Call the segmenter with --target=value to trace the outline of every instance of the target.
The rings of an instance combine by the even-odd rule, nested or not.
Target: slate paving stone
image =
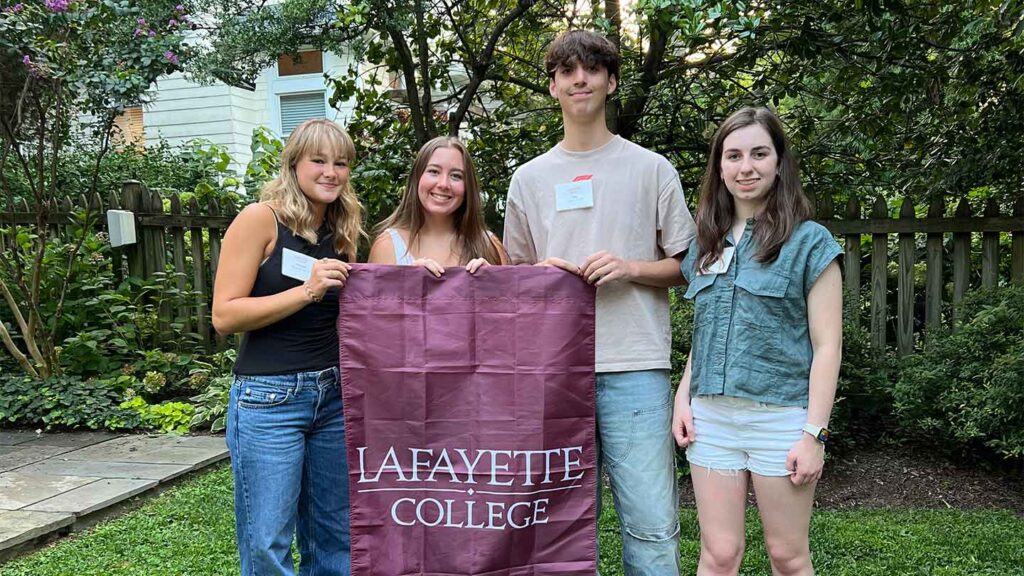
[[[0,510],[17,510],[89,483],[96,482],[97,478],[70,476],[48,476],[15,472],[0,473]]]
[[[228,454],[223,436],[121,435],[103,432],[37,434],[33,431],[0,430],[0,552],[74,523],[76,516],[97,511],[144,492],[167,480],[226,458]]]
[[[73,514],[58,512],[20,511],[0,511],[0,550],[11,548],[34,538],[51,532],[72,524],[76,518]]]
[[[48,512],[66,512],[81,516],[112,505],[127,499],[157,485],[156,480],[101,479],[101,480],[79,487],[26,507],[25,510]]]
[[[84,432],[60,433],[43,433],[33,440],[19,446],[43,446],[64,447],[77,449],[125,436],[124,434],[120,434],[101,431],[88,431]]]
[[[120,462],[98,462],[75,460],[71,460],[58,456],[18,469],[19,472],[56,476],[80,476],[102,478],[147,479],[165,482],[193,469],[192,465],[168,464],[126,463]]]
[[[172,442],[176,446],[181,446],[193,448],[212,449],[227,449],[226,440],[224,436],[216,436],[196,435],[194,436],[181,436],[175,437],[169,436],[165,437],[168,442]]]
[[[126,436],[77,450],[64,456],[69,460],[86,460],[100,462],[134,462],[158,464],[183,464],[195,467],[200,467],[227,457],[226,447],[214,448],[193,447],[182,444],[175,444],[171,437]]]
[[[48,458],[73,451],[73,447],[67,447],[36,445],[31,443],[12,446],[16,449],[4,454],[0,454],[0,473],[11,471],[27,465],[42,461]]]
[[[0,446],[12,446],[36,439],[37,435],[34,431],[28,430],[6,430],[0,429]]]

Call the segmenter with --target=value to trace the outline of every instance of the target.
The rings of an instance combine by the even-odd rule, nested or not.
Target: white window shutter
[[[325,118],[326,109],[323,91],[319,92],[296,94],[281,94],[280,99],[280,108],[282,136],[286,137],[290,135],[293,129],[306,120],[313,118]]]

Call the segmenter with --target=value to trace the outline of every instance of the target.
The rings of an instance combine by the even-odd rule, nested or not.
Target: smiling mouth
[[[737,179],[736,182],[741,185],[750,185],[755,184],[760,181],[759,177],[754,179],[745,179],[743,180]]]
[[[453,195],[446,195],[432,192],[428,195],[436,200],[443,201],[447,201],[452,199]]]

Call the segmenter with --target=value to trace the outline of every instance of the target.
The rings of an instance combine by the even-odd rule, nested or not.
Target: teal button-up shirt
[[[808,400],[809,378],[812,355],[807,312],[807,296],[814,283],[829,264],[843,253],[828,229],[812,221],[802,222],[781,249],[778,259],[766,265],[754,260],[756,249],[752,233],[757,221],[749,219],[727,269],[719,274],[698,274],[695,265],[699,257],[695,239],[681,265],[682,272],[689,284],[685,296],[695,302],[691,371],[691,397],[702,395],[722,395],[742,397],[777,405],[806,407]],[[726,246],[734,246],[730,233],[726,238]]]

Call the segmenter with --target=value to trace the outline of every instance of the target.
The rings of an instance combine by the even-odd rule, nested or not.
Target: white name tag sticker
[[[593,207],[594,204],[592,180],[588,179],[575,181],[568,183],[560,184],[555,187],[556,197],[556,211],[563,211],[587,208]]]
[[[723,273],[727,271],[735,252],[735,247],[724,247],[721,257],[717,260],[705,271],[698,273],[701,275],[715,275]]]
[[[296,279],[304,282],[309,279],[316,259],[301,253],[285,248],[282,249],[282,275]]]

